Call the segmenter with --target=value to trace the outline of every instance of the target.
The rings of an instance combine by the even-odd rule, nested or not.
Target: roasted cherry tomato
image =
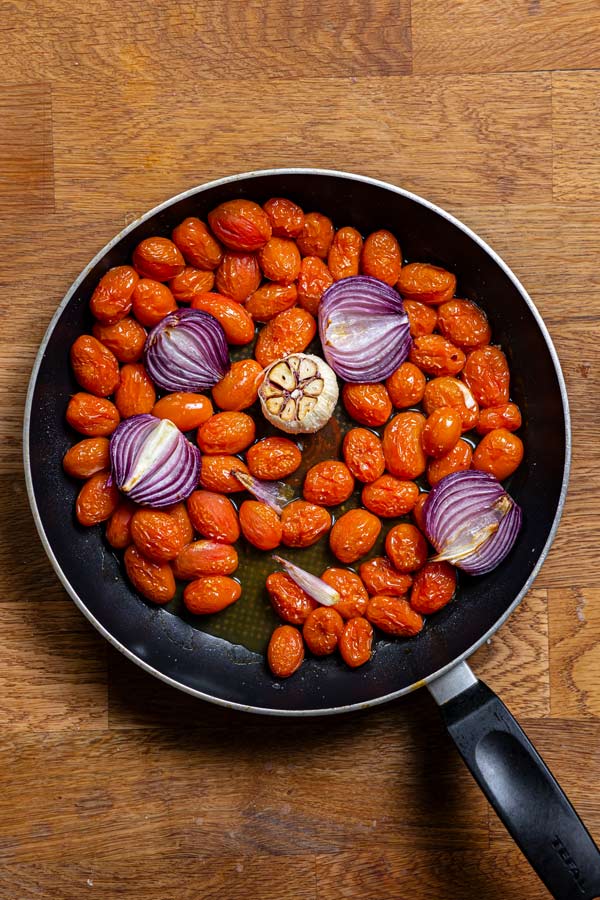
[[[518,467],[523,459],[524,451],[523,444],[519,437],[504,428],[499,428],[486,433],[475,449],[472,462],[473,468],[489,473],[501,481],[509,477]]]
[[[456,588],[456,569],[447,562],[427,562],[415,575],[410,597],[410,605],[417,612],[423,614],[430,614],[435,612],[447,605],[454,595]]]
[[[364,614],[369,600],[369,595],[360,577],[354,572],[348,569],[332,567],[327,569],[321,576],[322,580],[339,592],[341,599],[333,607],[345,620]]]
[[[378,517],[363,509],[352,509],[342,515],[333,525],[330,535],[330,547],[337,559],[346,564],[352,563],[370,551],[375,543],[381,530],[381,523]]]
[[[354,479],[347,466],[339,460],[326,460],[315,465],[308,470],[303,487],[303,495],[305,500],[326,506],[336,506],[346,501],[352,493],[354,488]]]
[[[302,636],[298,630],[289,625],[283,625],[275,629],[269,642],[267,653],[267,660],[272,673],[279,678],[287,678],[294,674],[300,666],[304,658],[304,646]]]

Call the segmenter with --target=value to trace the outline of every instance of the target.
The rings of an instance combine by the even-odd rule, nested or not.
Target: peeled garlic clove
[[[258,391],[264,417],[278,428],[288,433],[313,433],[322,428],[330,419],[337,403],[339,391],[335,374],[325,361],[314,355],[297,353],[276,361],[265,369],[263,380]]]

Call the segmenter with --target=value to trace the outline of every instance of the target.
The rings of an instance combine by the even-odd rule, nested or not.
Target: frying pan
[[[600,853],[567,798],[513,717],[493,692],[473,675],[465,660],[500,627],[528,591],[548,551],[562,511],[569,473],[570,443],[568,403],[559,361],[545,326],[529,296],[505,263],[465,225],[424,199],[384,182],[341,172],[307,169],[277,169],[237,175],[194,188],[166,201],[125,228],[85,268],[66,295],[48,329],[35,362],[27,399],[24,430],[24,456],[28,494],[41,541],[65,589],[94,626],[127,657],[164,682],[205,700],[254,713],[297,716],[334,714],[382,703],[425,685],[439,705],[449,732],[477,782],[554,897],[584,900],[600,895]],[[506,563],[488,575],[462,579],[459,599],[429,619],[423,632],[411,641],[380,642],[372,661],[356,672],[333,659],[308,659],[294,678],[276,683],[266,669],[262,655],[205,632],[184,618],[140,600],[122,576],[119,561],[106,547],[96,529],[79,528],[72,514],[77,487],[62,474],[61,459],[74,438],[63,418],[68,398],[77,389],[68,364],[68,348],[79,333],[90,330],[88,299],[104,271],[127,260],[138,242],[151,234],[168,234],[185,216],[205,217],[217,204],[242,195],[262,203],[271,196],[289,196],[306,209],[316,209],[331,216],[337,225],[352,224],[363,234],[384,227],[399,236],[406,259],[431,261],[457,273],[462,295],[481,303],[490,318],[494,337],[508,355],[512,376],[512,394],[523,413],[524,461],[513,477],[509,489],[523,509],[525,525]]]

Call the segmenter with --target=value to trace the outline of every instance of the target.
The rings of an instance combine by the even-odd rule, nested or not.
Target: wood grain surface
[[[525,284],[546,320],[564,368],[573,418],[573,468],[567,504],[557,538],[533,590],[503,628],[473,657],[473,666],[519,716],[598,841],[600,830],[600,595],[596,563],[600,541],[600,374],[596,352],[600,341],[600,8],[595,0],[392,0],[248,3],[175,0],[108,3],[13,0],[0,5],[3,68],[0,86],[0,720],[0,898],[8,900],[78,900],[82,897],[170,900],[259,898],[263,900],[534,899],[548,896],[465,771],[425,691],[373,711],[311,722],[260,720],[206,705],[154,681],[113,650],[82,618],[52,573],[30,517],[22,475],[20,431],[28,376],[41,338],[63,293],[90,257],[126,223],[170,195],[218,175],[280,165],[310,165],[359,171],[419,192],[459,216],[494,246]]]

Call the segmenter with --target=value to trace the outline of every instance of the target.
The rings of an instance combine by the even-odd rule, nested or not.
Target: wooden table
[[[598,345],[600,341],[600,7],[597,0],[396,0],[299,2],[240,0],[16,2],[2,6],[3,69],[0,88],[0,302],[1,406],[0,680],[1,684],[0,897],[9,900],[79,900],[84,897],[172,900],[199,898],[302,900],[429,898],[528,900],[547,896],[460,763],[426,691],[360,715],[308,722],[255,719],[199,703],[149,678],[105,644],[62,591],[42,551],[29,512],[22,478],[20,433],[26,384],[37,346],[61,297],[87,260],[121,227],[167,196],[223,174],[282,165],[307,165],[359,171],[413,189],[456,214],[492,244],[520,276],[547,321],[564,367],[573,413],[573,471],[566,509],[553,549],[531,593],[505,627],[473,659],[474,666],[520,718],[596,837],[600,838],[600,599],[597,562],[600,549],[600,438]]]

